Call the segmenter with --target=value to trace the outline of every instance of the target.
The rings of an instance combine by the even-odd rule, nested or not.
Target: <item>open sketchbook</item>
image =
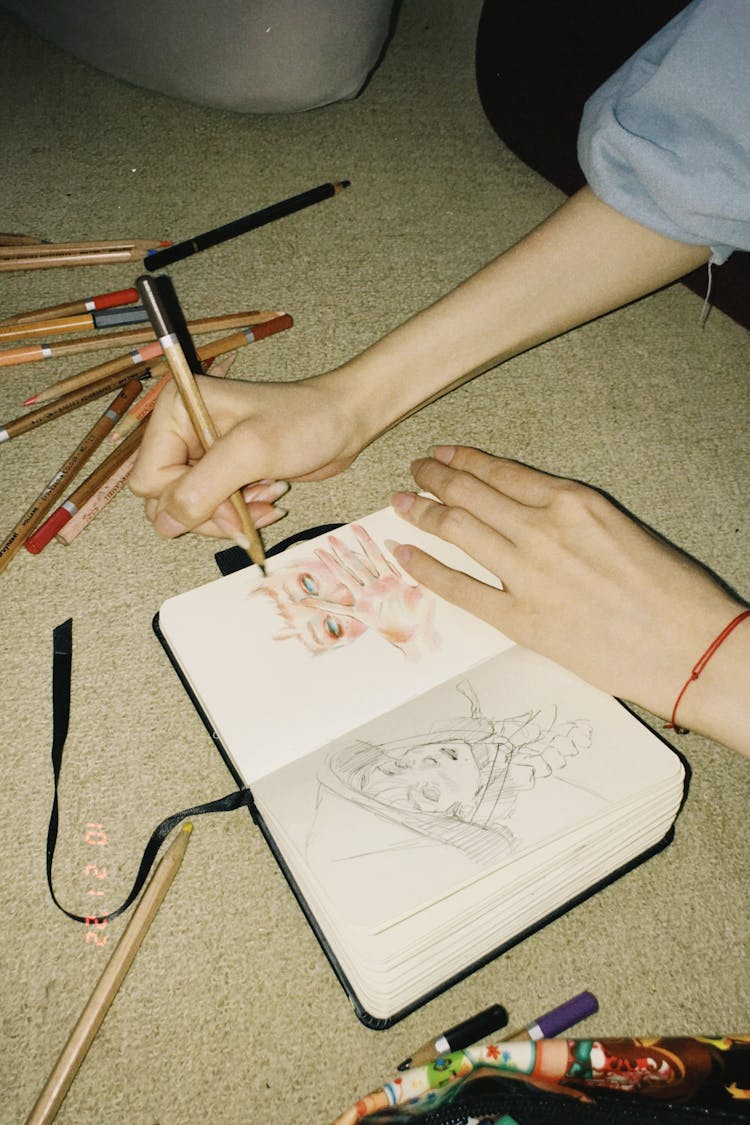
[[[251,790],[258,822],[363,1023],[376,1028],[388,1025],[617,875],[667,840],[683,796],[684,772],[678,756],[620,703],[409,580],[387,550],[388,540],[416,542],[447,563],[497,585],[496,580],[456,548],[415,530],[387,509],[324,536],[292,546],[269,561],[266,579],[252,566],[165,601],[156,619],[156,630],[237,781]]]

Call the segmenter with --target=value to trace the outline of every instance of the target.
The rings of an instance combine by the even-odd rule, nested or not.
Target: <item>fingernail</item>
[[[155,529],[158,533],[166,538],[175,538],[185,533],[186,528],[171,517],[166,511],[162,510],[157,515],[154,521],[154,525]]]
[[[430,456],[434,459],[446,464],[450,464],[455,454],[456,447],[452,445],[439,445],[431,447],[428,451]]]
[[[398,544],[393,544],[392,553],[397,562],[405,567],[411,558],[412,550],[408,545]]]
[[[253,501],[273,503],[288,492],[290,488],[289,482],[281,480],[280,481],[270,480],[262,480],[247,486],[243,489],[243,495],[246,501],[251,502]]]
[[[261,528],[266,527],[282,519],[288,514],[288,510],[274,506],[270,511],[259,516],[255,523],[256,528]]]
[[[405,492],[398,492],[393,494],[391,501],[392,505],[397,512],[401,514],[406,514],[412,507],[416,498],[415,493]]]

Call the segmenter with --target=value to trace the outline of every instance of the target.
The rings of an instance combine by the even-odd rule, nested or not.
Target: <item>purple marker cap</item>
[[[598,1002],[591,992],[584,991],[540,1017],[529,1027],[529,1032],[532,1039],[545,1038],[552,1038],[589,1016],[597,1012],[599,1007]]]

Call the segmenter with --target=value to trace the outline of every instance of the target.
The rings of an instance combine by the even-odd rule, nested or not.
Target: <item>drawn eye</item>
[[[340,624],[335,618],[329,616],[325,618],[324,626],[328,634],[334,639],[340,639],[343,635],[343,630]]]
[[[317,596],[319,592],[318,587],[312,576],[308,573],[304,573],[299,576],[299,582],[306,593],[313,596]]]

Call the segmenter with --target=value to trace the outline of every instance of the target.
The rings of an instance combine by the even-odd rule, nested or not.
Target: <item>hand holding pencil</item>
[[[137,281],[136,285],[149,316],[156,336],[161,346],[188,415],[204,451],[208,451],[217,440],[218,435],[214,421],[207,409],[185,354],[185,342],[193,352],[192,339],[180,340],[179,328],[187,329],[170,279],[165,274],[155,279],[143,274]],[[239,523],[239,532],[234,536],[247,551],[251,560],[265,575],[265,555],[262,542],[250,515],[246,501],[239,490],[234,490],[229,498]]]

